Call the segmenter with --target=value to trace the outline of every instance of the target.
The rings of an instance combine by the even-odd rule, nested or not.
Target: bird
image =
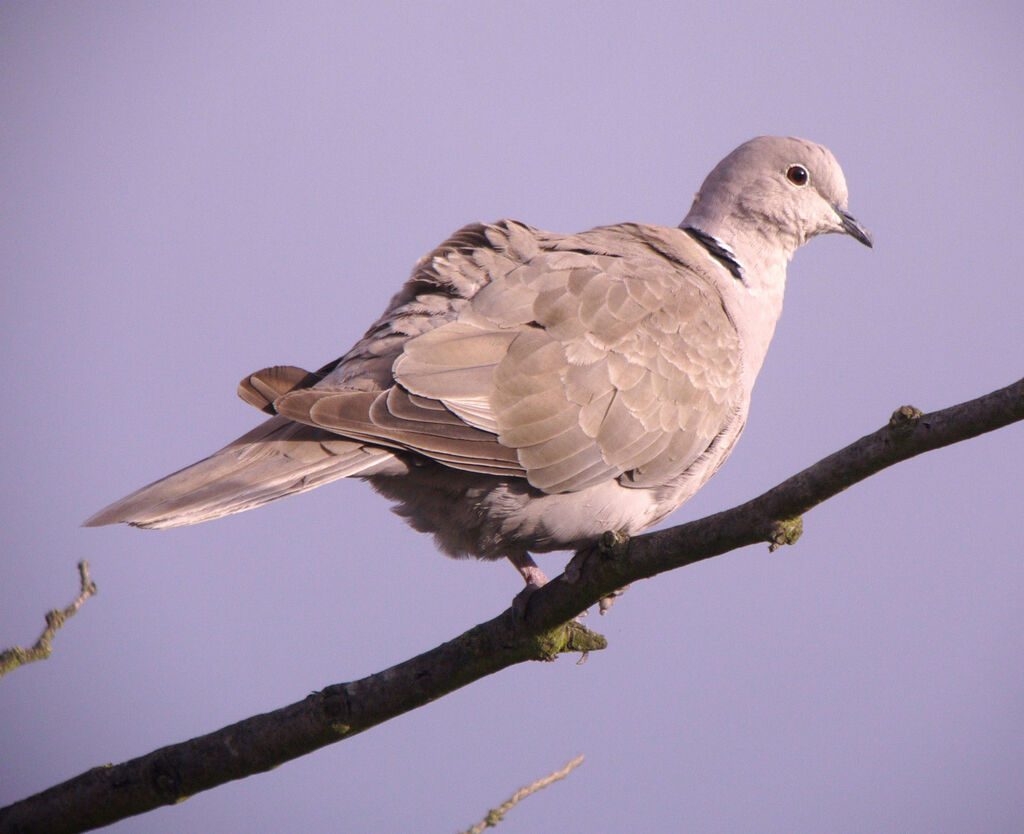
[[[120,523],[155,529],[195,524],[253,508],[348,476],[367,481],[416,530],[430,534],[448,556],[511,561],[531,592],[548,581],[532,555],[584,547],[611,530],[630,537],[661,521],[695,494],[729,457],[747,421],[752,392],[782,310],[787,265],[798,248],[817,235],[840,232],[872,248],[872,236],[848,211],[848,191],[843,171],[828,148],[800,138],[759,136],[734,149],[707,175],[682,223],[675,227],[628,222],[573,234],[553,234],[510,219],[464,226],[420,260],[384,312],[346,354],[311,373],[295,366],[273,366],[249,375],[238,386],[239,397],[271,416],[214,454],[125,496],[83,522],[87,527]]]

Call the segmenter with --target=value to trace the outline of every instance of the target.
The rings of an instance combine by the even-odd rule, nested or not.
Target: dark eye
[[[798,164],[794,164],[789,166],[786,172],[786,177],[790,182],[799,187],[805,186],[809,181],[809,174],[806,168]]]

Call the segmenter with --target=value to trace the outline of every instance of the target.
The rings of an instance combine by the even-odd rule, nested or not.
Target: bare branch
[[[0,830],[70,832],[87,830],[181,800],[200,791],[276,767],[286,761],[351,736],[506,667],[527,660],[553,660],[560,652],[583,652],[604,647],[605,640],[572,621],[577,614],[631,582],[762,541],[776,545],[794,542],[799,532],[798,519],[811,508],[860,481],[900,461],[1024,419],[1024,379],[1015,384],[960,405],[927,415],[909,407],[899,408],[886,426],[818,462],[752,501],[698,521],[633,538],[608,533],[598,545],[577,553],[562,574],[530,596],[522,616],[509,610],[453,640],[397,666],[355,682],[332,685],[296,703],[118,765],[94,769],[0,811]]]
[[[48,658],[52,650],[52,641],[57,631],[63,626],[67,619],[74,615],[87,599],[97,593],[97,587],[89,576],[89,563],[83,559],[78,565],[80,580],[80,592],[74,601],[62,610],[54,609],[45,614],[46,626],[39,638],[31,648],[13,647],[0,652],[0,678],[14,669],[32,662]]]
[[[564,778],[584,761],[584,756],[581,754],[567,763],[563,768],[519,789],[507,801],[497,808],[491,809],[480,822],[460,834],[481,834],[487,827],[495,827],[513,807],[523,799],[555,782]]]

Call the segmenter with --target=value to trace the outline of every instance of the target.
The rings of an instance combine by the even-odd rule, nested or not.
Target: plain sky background
[[[816,240],[794,258],[784,313],[757,388],[747,432],[723,470],[670,524],[738,504],[880,425],[904,402],[932,411],[1006,385],[1024,374],[1024,118],[1024,15],[1019,2],[977,3],[243,3],[4,2],[0,7],[0,266],[3,292],[0,646],[34,642],[46,609],[68,603],[77,589],[76,561],[89,558],[100,592],[58,636],[52,659],[14,672],[0,683],[0,805],[104,763],[121,761],[295,701],[327,684],[359,678],[424,651],[503,610],[522,583],[510,565],[446,560],[362,482],[343,482],[242,515],[172,532],[79,528],[80,521],[109,502],[222,446],[260,418],[233,393],[241,376],[272,363],[315,367],[343,353],[381,311],[417,258],[464,223],[507,216],[564,233],[627,220],[677,225],[706,172],[735,145],[759,133],[800,135],[830,146],[848,175],[851,212],[876,235],[874,252],[838,236]],[[511,811],[501,832],[1012,832],[1024,817],[1024,485],[1024,427],[1018,425],[889,469],[808,514],[800,543],[771,555],[759,545],[634,586],[607,617],[589,620],[611,643],[585,663],[521,664],[335,747],[112,827],[117,832],[449,832],[468,826],[522,785],[585,753],[580,770]],[[566,558],[554,553],[540,563],[553,576]]]

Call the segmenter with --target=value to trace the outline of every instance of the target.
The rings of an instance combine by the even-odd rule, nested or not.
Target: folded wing
[[[283,395],[274,402],[278,414],[359,440],[406,449],[460,470],[526,477],[532,485],[547,492],[575,492],[614,477],[632,487],[657,486],[681,474],[705,451],[735,412],[741,397],[738,337],[720,299],[708,283],[659,257],[620,257],[580,252],[536,252],[523,264],[492,281],[478,293],[456,319],[409,340],[392,366],[395,385],[380,393],[333,390],[325,383]]]

